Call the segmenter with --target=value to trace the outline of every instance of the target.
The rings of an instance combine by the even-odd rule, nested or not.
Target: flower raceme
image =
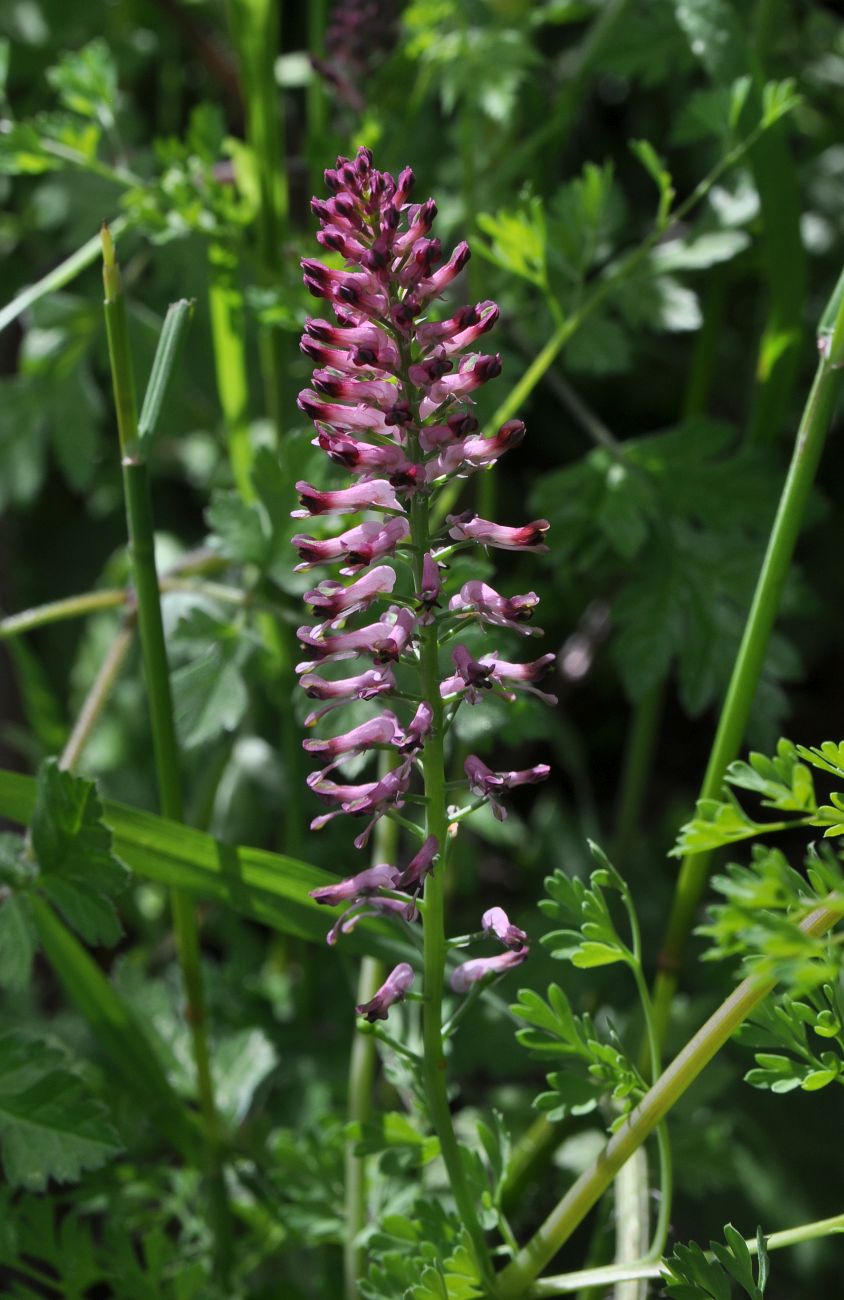
[[[352,484],[325,491],[299,481],[297,519],[365,514],[342,531],[294,536],[300,569],[335,562],[347,583],[325,578],[304,596],[320,622],[297,632],[308,658],[298,666],[302,687],[323,706],[308,715],[307,726],[349,702],[389,700],[391,707],[329,738],[306,740],[305,749],[328,764],[308,777],[309,788],[330,808],[311,822],[314,830],[344,814],[368,819],[354,844],[363,848],[376,821],[404,806],[418,766],[425,775],[420,849],[404,868],[380,864],[313,893],[318,903],[347,906],[328,936],[331,944],[370,914],[410,921],[427,908],[416,902],[434,871],[444,867],[458,820],[443,806],[444,772],[432,780],[432,763],[442,766],[443,732],[462,703],[476,704],[489,692],[511,701],[518,688],[555,701],[535,686],[550,671],[554,656],[513,664],[494,651],[477,658],[464,643],[452,647],[453,674],[438,667],[441,640],[473,625],[539,634],[529,623],[537,602],[535,593],[506,597],[481,580],[448,589],[447,557],[472,545],[530,552],[545,549],[546,519],[515,527],[497,524],[469,512],[448,517],[441,532],[432,525],[431,502],[448,481],[488,469],[525,436],[522,421],[510,420],[491,436],[483,436],[473,410],[473,395],[502,370],[498,354],[473,350],[493,328],[500,313],[491,301],[439,312],[435,304],[469,260],[469,246],[461,242],[446,260],[433,231],[436,203],[410,201],[415,179],[408,167],[396,177],[374,169],[369,149],[325,172],[330,198],[312,200],[320,226],[317,238],[332,264],[308,258],[302,264],[306,287],[332,310],[334,319],[308,319],[301,350],[316,363],[311,385],[299,395],[299,407],[315,423],[315,445],[354,478]],[[528,955],[527,937],[496,907],[484,915],[483,932],[505,945],[502,955],[463,963],[451,978],[456,992],[517,965]],[[475,755],[466,762],[467,791],[503,817],[502,793],[548,775],[544,764],[520,772],[494,773]],[[379,779],[348,784],[331,776],[349,757],[376,749],[394,754],[393,766]],[[408,992],[414,971],[402,962],[359,1014],[379,1020]],[[351,676],[334,676],[334,665],[349,658],[363,662]],[[401,721],[391,705],[408,714]]]

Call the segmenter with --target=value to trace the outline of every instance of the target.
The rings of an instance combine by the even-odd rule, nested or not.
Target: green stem
[[[665,699],[665,681],[654,684],[634,706],[626,740],[618,798],[615,842],[612,856],[616,866],[622,871],[640,824],[642,810],[653,763],[655,747]]]
[[[125,620],[110,647],[90,688],[62,753],[59,764],[62,769],[72,770],[77,766],[83,751],[112,691],[132,644],[135,630],[135,620],[133,616]]]
[[[544,1278],[534,1284],[527,1293],[532,1300],[539,1300],[575,1292],[585,1285],[604,1287],[620,1281],[639,1279],[655,1279],[661,1276],[663,1266],[662,1262],[645,1259],[628,1265],[618,1266],[614,1265]],[[808,1241],[844,1232],[844,1213],[771,1234],[765,1238],[766,1246],[769,1251],[788,1247]],[[758,1242],[754,1237],[746,1239],[746,1244],[751,1254],[758,1253]]]
[[[230,247],[217,242],[209,246],[209,306],[217,388],[222,410],[232,476],[239,493],[246,502],[252,500],[255,494],[251,478],[252,458],[248,412],[249,386],[245,346],[245,309],[242,292],[237,281],[237,256]]]
[[[367,1217],[366,1192],[367,1158],[356,1154],[356,1137],[346,1141],[345,1156],[345,1210],[344,1271],[346,1300],[358,1300],[360,1279],[365,1261],[359,1238]],[[373,1091],[377,1053],[376,1039],[372,1034],[354,1032],[348,1079],[348,1116],[350,1123],[362,1126],[372,1113]],[[371,865],[395,860],[398,844],[398,826],[385,817],[380,819],[373,832]],[[376,958],[367,957],[362,960],[358,979],[357,1004],[368,1003],[384,980],[384,963]],[[390,755],[383,752],[379,765],[379,776],[384,777],[391,767]]]
[[[103,610],[117,608],[126,604],[127,596],[125,589],[111,589],[86,593],[58,600],[11,615],[0,621],[0,640],[8,639],[59,621],[79,617]]]
[[[326,155],[328,112],[328,99],[323,77],[314,69],[309,80],[306,91],[307,116],[306,125],[306,149],[310,179],[311,193],[317,193],[322,182],[322,171]],[[325,57],[325,35],[327,12],[327,0],[310,0],[307,9],[308,33],[308,52],[319,60]]]
[[[822,355],[797,434],[794,450],[712,747],[699,798],[710,799],[718,797],[726,768],[739,752],[810,493],[835,408],[842,377],[837,358],[844,347],[844,304],[840,306],[827,357]],[[658,1035],[663,1042],[684,948],[708,875],[711,853],[688,855],[681,866],[659,962],[654,997]]]
[[[182,787],[154,548],[154,528],[149,479],[145,454],[138,437],[134,376],[126,322],[125,302],[111,236],[103,229],[103,248],[106,327],[121,450],[123,486],[146,689],[149,705],[160,808],[164,816],[178,822],[183,820]],[[171,903],[176,941],[187,1002],[186,1015],[189,1023],[200,1108],[203,1117],[218,1265],[225,1276],[229,1259],[231,1226],[222,1168],[221,1137],[211,1072],[196,914],[193,902],[183,892],[171,889]]]
[[[275,0],[229,0],[228,11],[237,54],[246,109],[246,133],[258,181],[257,242],[263,282],[270,288],[277,288],[281,278],[283,246],[288,210],[287,176],[284,164],[284,140],[281,98],[275,80],[275,61],[279,51],[281,5]],[[284,371],[283,340],[279,331],[270,326],[260,328],[259,350],[267,413],[279,441],[282,428],[282,375]]]
[[[38,281],[22,290],[0,312],[0,332],[42,298],[59,290],[76,278],[80,273],[96,262],[101,255],[102,245],[100,235],[95,235]],[[128,218],[120,216],[110,224],[111,237],[116,240],[128,226]]]
[[[640,1101],[592,1164],[575,1182],[520,1253],[504,1270],[498,1280],[498,1294],[502,1300],[516,1300],[521,1297],[583,1220],[612,1181],[620,1168],[643,1143],[750,1013],[775,986],[775,981],[752,975],[743,981],[697,1032]],[[822,935],[841,919],[840,899],[834,905],[817,907],[800,925],[803,934],[815,937]]]
[[[432,725],[422,756],[426,813],[426,834],[436,836],[439,848],[439,865],[425,880],[424,895],[425,909],[423,933],[423,1075],[428,1106],[459,1215],[467,1232],[480,1273],[489,1291],[494,1295],[494,1276],[484,1235],[464,1168],[449,1106],[443,1038],[442,1003],[447,953],[444,918],[444,884],[448,829],[444,739],[444,710],[440,690],[438,622],[434,620],[420,627],[420,693],[431,709]],[[420,492],[411,500],[410,519],[415,590],[422,590],[424,557],[431,545],[430,508],[428,497]],[[403,342],[401,378],[405,393],[412,399],[417,394],[408,377],[411,356]],[[415,460],[422,460],[418,439],[410,439],[410,450]]]

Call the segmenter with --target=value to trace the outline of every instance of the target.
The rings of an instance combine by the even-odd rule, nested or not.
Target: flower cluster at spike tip
[[[298,666],[307,695],[326,704],[306,719],[310,726],[338,706],[360,700],[413,700],[404,723],[389,709],[330,739],[305,741],[305,749],[328,763],[308,778],[308,786],[329,808],[311,823],[314,830],[345,813],[366,820],[354,844],[363,849],[378,818],[402,807],[437,718],[491,692],[511,701],[519,688],[555,702],[536,687],[554,665],[551,654],[527,663],[509,663],[493,652],[476,659],[462,642],[450,646],[451,666],[434,687],[435,701],[422,690],[399,690],[399,673],[420,667],[420,641],[441,629],[449,641],[472,623],[507,628],[525,636],[539,632],[529,623],[538,599],[533,592],[506,598],[485,582],[470,580],[446,595],[447,557],[471,545],[518,550],[544,550],[545,519],[514,528],[482,520],[471,512],[448,517],[440,533],[429,535],[427,509],[437,491],[451,479],[490,467],[525,436],[521,420],[509,420],[489,438],[481,435],[470,395],[501,371],[500,357],[471,350],[497,322],[499,308],[487,301],[461,308],[441,321],[427,314],[470,258],[465,241],[443,262],[439,240],[430,235],[436,214],[435,201],[410,202],[415,177],[408,167],[397,178],[373,168],[371,151],[362,147],[353,160],[342,158],[324,175],[332,198],[311,202],[320,223],[317,241],[346,265],[340,270],[310,259],[302,262],[306,287],[330,305],[336,320],[308,319],[300,347],[318,366],[298,405],[315,422],[317,446],[355,478],[353,485],[326,492],[300,481],[298,518],[365,512],[374,517],[329,537],[294,536],[302,569],[333,562],[351,582],[322,581],[304,598],[322,621],[298,630],[307,658]],[[332,944],[366,915],[415,919],[428,875],[441,866],[446,846],[430,833],[406,868],[382,863],[313,893],[318,903],[347,906],[327,938]],[[467,962],[452,971],[451,987],[463,993],[475,982],[518,965],[528,954],[527,937],[498,908],[486,912],[481,936],[494,939],[505,952]],[[544,763],[520,772],[494,773],[475,755],[466,760],[467,789],[503,817],[502,794],[514,786],[542,780],[549,772]],[[381,778],[350,785],[331,776],[348,755],[391,750],[396,761]],[[414,971],[404,962],[392,972],[371,1003],[357,1011],[371,1019],[383,1017],[409,990]],[[367,665],[345,677],[331,677],[332,665],[350,658]],[[426,547],[417,545],[419,512],[424,510]],[[348,629],[347,619],[362,615],[362,625]]]

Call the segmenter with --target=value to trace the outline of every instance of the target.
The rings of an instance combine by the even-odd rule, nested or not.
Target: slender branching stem
[[[775,988],[775,981],[754,974],[743,981],[704,1024],[652,1086],[590,1166],[576,1181],[513,1261],[505,1268],[498,1280],[498,1293],[502,1300],[515,1300],[523,1295],[587,1215],[633,1152],[639,1148],[750,1013]],[[817,937],[824,934],[841,919],[841,899],[830,899],[828,904],[817,908],[801,923],[800,929],[807,936]]]
[[[114,638],[89,690],[61,755],[59,764],[62,769],[71,770],[76,767],[109,698],[131,648],[135,630],[135,619],[134,614],[125,620]]]
[[[777,510],[698,798],[717,799],[726,769],[739,753],[811,490],[834,413],[842,377],[839,354],[844,352],[844,306],[840,308],[827,348],[821,354],[814,382],[799,426],[791,462]],[[688,855],[682,863],[662,947],[654,993],[657,1033],[663,1042],[684,948],[708,877],[711,853]]]
[[[345,1208],[344,1271],[346,1300],[358,1300],[360,1279],[365,1262],[359,1238],[367,1217],[366,1192],[367,1158],[356,1153],[357,1137],[349,1137],[345,1150]],[[362,1126],[372,1113],[373,1091],[377,1054],[376,1039],[372,1034],[355,1032],[351,1052],[348,1080],[348,1117],[351,1124]],[[385,816],[378,823],[373,831],[371,865],[394,860],[398,844],[399,827]],[[358,980],[357,1005],[365,1004],[373,997],[384,978],[384,964],[376,958],[366,957],[361,963]],[[390,767],[390,755],[384,752],[380,757],[379,776],[385,776]]]

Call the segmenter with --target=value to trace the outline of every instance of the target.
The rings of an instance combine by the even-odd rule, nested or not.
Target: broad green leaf
[[[321,945],[336,913],[310,899],[308,891],[335,882],[338,876],[288,857],[259,849],[227,845],[198,830],[125,805],[106,801],[103,805],[104,824],[112,832],[114,853],[136,874],[169,887],[182,889],[198,898],[222,902],[249,919]],[[345,951],[381,956],[393,962],[407,958],[407,950],[398,930],[382,921],[365,920],[344,941]],[[32,778],[0,770],[0,815],[25,826],[30,821],[35,806],[36,786]]]
[[[45,900],[32,896],[31,903],[33,917],[42,948],[67,996],[88,1023],[95,1039],[111,1068],[128,1090],[145,1108],[151,1122],[189,1162],[198,1158],[198,1128],[192,1115],[185,1111],[158,1064],[159,1053],[151,1040],[154,1034],[152,1026],[136,1017],[117,993],[98,965]]]
[[[76,1181],[84,1170],[98,1168],[120,1152],[120,1143],[102,1104],[89,1096],[79,1078],[66,1069],[61,1052],[20,1032],[15,1030],[0,1036],[0,1138],[5,1176],[12,1185],[42,1191],[50,1178],[63,1183]]]
[[[205,512],[206,521],[215,535],[213,540],[220,552],[233,563],[242,564],[251,563],[263,568],[269,557],[270,540],[269,534],[259,507],[253,503],[246,502],[236,491],[217,491],[214,494],[210,505]]]
[[[216,739],[221,733],[236,730],[248,706],[248,692],[240,669],[241,649],[236,641],[222,640],[209,645],[201,655],[172,674],[175,725],[182,745],[187,749],[194,749]]]
[[[127,869],[112,852],[111,834],[102,821],[102,809],[94,783],[60,769],[55,759],[47,759],[39,771],[37,798],[32,820],[32,846],[40,869],[39,886],[58,906],[72,926],[90,943],[114,943],[120,935],[121,927],[109,896],[124,889],[128,879]]]
[[[25,895],[10,893],[0,903],[0,987],[16,990],[26,987],[29,982],[36,944],[29,903]]]

